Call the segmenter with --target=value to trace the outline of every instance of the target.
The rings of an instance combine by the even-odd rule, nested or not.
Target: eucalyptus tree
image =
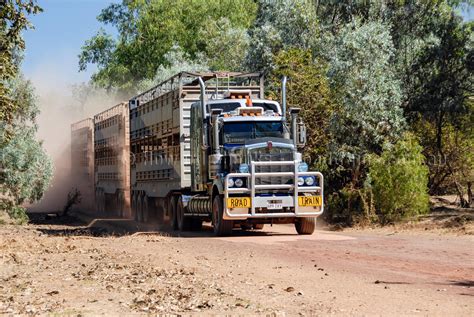
[[[213,55],[215,47],[211,45],[215,39],[207,37],[208,33],[202,32],[211,22],[226,18],[227,28],[245,29],[250,26],[255,16],[256,8],[255,2],[251,0],[233,0],[211,1],[198,0],[156,1],[123,0],[120,4],[113,4],[104,9],[98,17],[99,22],[111,25],[117,29],[119,37],[115,38],[101,30],[93,37],[86,42],[79,56],[79,69],[84,71],[89,63],[98,65],[98,71],[92,76],[92,80],[99,85],[107,88],[114,87],[126,90],[133,90],[136,83],[145,79],[154,79],[157,69],[161,66],[166,67],[170,65],[165,56],[173,46],[178,45],[192,59],[196,59],[208,52]],[[214,32],[215,36],[221,36],[222,32]]]

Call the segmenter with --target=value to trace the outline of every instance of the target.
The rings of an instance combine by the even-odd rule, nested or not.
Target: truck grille
[[[270,151],[265,148],[253,150],[251,156],[252,160],[257,161],[293,161],[293,153],[287,149],[282,149],[274,148]],[[274,177],[260,177],[256,179],[256,185],[281,184],[292,184],[293,182],[292,177],[286,176],[276,176]],[[255,172],[260,173],[292,172],[293,172],[294,167],[286,164],[284,165],[258,166],[255,167]]]

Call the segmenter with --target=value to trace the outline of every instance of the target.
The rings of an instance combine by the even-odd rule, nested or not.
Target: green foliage
[[[0,122],[7,123],[11,123],[15,117],[19,106],[15,99],[12,98],[8,81],[14,78],[18,72],[19,52],[24,49],[24,42],[21,36],[21,32],[26,29],[32,27],[27,19],[27,15],[31,14],[35,14],[43,10],[37,5],[34,0],[3,0],[0,9]]]
[[[287,110],[291,107],[297,107],[301,108],[301,116],[306,124],[307,128],[307,144],[304,151],[306,158],[312,162],[315,162],[319,156],[326,153],[328,140],[327,135],[327,131],[332,110],[334,106],[328,81],[326,76],[327,66],[321,61],[314,61],[310,51],[293,48],[285,51],[281,51],[274,57],[275,67],[271,79],[271,85],[273,89],[271,96],[276,100],[279,96],[279,92],[277,93],[283,75],[288,76],[289,80],[287,91]]]
[[[392,222],[417,215],[426,213],[429,209],[429,197],[427,191],[428,169],[425,163],[425,158],[422,153],[422,149],[417,140],[413,135],[407,133],[404,137],[394,144],[386,143],[380,156],[375,154],[371,155],[369,159],[369,175],[366,186],[370,187],[373,192],[375,206],[382,223]]]
[[[318,24],[316,14],[313,7],[309,1],[285,0],[276,1],[260,0],[256,19],[253,26],[249,29],[250,41],[250,48],[248,51],[246,59],[246,67],[251,70],[269,72],[275,67],[274,58],[280,50],[289,48],[310,49],[318,34]]]
[[[249,47],[249,39],[247,31],[244,27],[233,27],[229,19],[227,18],[221,18],[216,21],[209,21],[199,33],[199,37],[205,39],[209,39],[206,43],[206,56],[211,70],[222,71],[238,71],[242,70],[243,65],[246,54]]]
[[[346,225],[360,224],[363,225],[377,222],[378,218],[376,214],[373,198],[373,194],[370,188],[365,188],[355,189],[347,186],[326,196],[327,200],[325,213],[324,217],[331,222]]]
[[[382,144],[388,141],[393,142],[399,137],[405,126],[402,109],[400,107],[401,96],[400,85],[391,67],[390,60],[393,55],[393,45],[387,26],[378,22],[370,22],[354,26],[348,25],[342,29],[339,35],[328,42],[326,56],[330,62],[329,74],[332,87],[335,92],[339,107],[332,117],[330,128],[332,139],[332,153],[334,157],[351,161],[361,160],[366,153],[380,152]]]
[[[201,58],[196,61],[191,60],[190,56],[183,51],[179,46],[173,46],[169,52],[165,54],[166,66],[163,65],[159,66],[153,79],[147,79],[140,81],[137,87],[137,91],[145,91],[169,78],[178,73],[183,71],[192,72],[208,71],[210,69],[205,62],[201,62],[206,58]]]
[[[13,202],[8,200],[0,199],[0,225],[3,224],[7,223],[12,221],[17,224],[23,224],[27,223],[29,219],[25,208],[18,206]],[[7,220],[3,217],[2,213],[8,215]]]
[[[232,38],[232,29],[246,29],[253,21],[257,5],[251,0],[237,0],[209,1],[199,0],[155,1],[125,0],[120,4],[113,4],[103,10],[98,21],[115,26],[119,32],[119,37],[116,41],[101,31],[86,43],[80,55],[79,65],[81,70],[85,69],[88,63],[95,63],[100,70],[92,77],[93,81],[103,87],[114,87],[124,90],[133,90],[134,84],[145,79],[153,79],[159,67],[171,66],[166,59],[166,55],[172,47],[177,45],[193,60],[206,53],[216,57],[215,49],[221,39],[214,39],[206,37],[209,33],[202,30],[211,31],[212,26],[207,25],[213,21],[224,21],[218,19],[226,19],[226,30],[214,32],[216,36],[227,35]]]
[[[19,0],[5,0],[0,8],[0,210],[4,211],[21,223],[25,222],[27,218],[24,208],[20,206],[23,202],[38,200],[47,188],[52,175],[52,167],[51,162],[44,151],[40,142],[36,140],[35,135],[37,127],[35,119],[39,112],[31,83],[23,79],[19,72],[19,66],[24,45],[21,32],[32,27],[27,18],[28,14],[35,14],[42,11],[34,0],[23,1]]]
[[[35,129],[30,127],[15,127],[13,136],[6,146],[2,148],[2,152],[0,158],[0,194],[5,197],[9,197],[18,205],[27,201],[32,202],[41,198],[44,191],[48,188],[52,175],[52,164],[49,158],[44,151],[40,142],[35,139]]]

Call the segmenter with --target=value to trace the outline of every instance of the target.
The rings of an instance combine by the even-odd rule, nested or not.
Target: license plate
[[[227,208],[250,208],[251,204],[251,199],[248,197],[230,197],[228,198],[227,199]]]
[[[299,196],[298,198],[298,202],[299,206],[321,206],[322,204],[322,200],[321,196]]]
[[[280,200],[270,200],[267,205],[267,209],[282,209],[283,207],[282,201]]]

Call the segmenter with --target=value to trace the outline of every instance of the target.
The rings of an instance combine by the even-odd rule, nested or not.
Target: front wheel
[[[229,220],[223,220],[223,204],[222,197],[217,194],[214,198],[212,208],[212,219],[215,236],[226,236],[232,234],[233,225],[233,221]]]
[[[315,231],[316,223],[316,217],[310,217],[308,218],[300,218],[296,220],[295,224],[295,228],[298,234],[303,235],[311,235]]]

